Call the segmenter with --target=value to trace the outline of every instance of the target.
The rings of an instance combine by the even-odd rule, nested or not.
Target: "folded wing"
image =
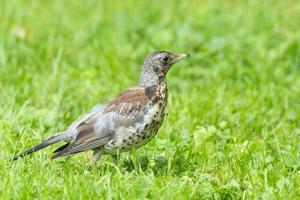
[[[56,150],[53,158],[56,158],[80,152],[101,147],[110,141],[115,136],[115,132],[118,128],[125,127],[133,126],[142,120],[144,115],[146,105],[149,101],[150,97],[145,94],[145,89],[141,87],[136,87],[126,91],[105,105],[93,110],[90,115],[72,126],[71,124],[71,129],[76,129],[78,133],[75,139],[68,145],[64,148],[60,148]]]

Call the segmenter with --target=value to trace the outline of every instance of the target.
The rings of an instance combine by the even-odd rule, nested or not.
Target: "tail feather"
[[[65,133],[61,133],[51,137],[45,141],[38,144],[30,148],[23,152],[19,153],[12,158],[12,160],[17,160],[18,158],[26,156],[37,151],[47,147],[60,141],[67,139],[68,137]]]
[[[71,144],[69,143],[66,144],[58,148],[53,152],[55,154],[50,158],[53,159],[57,159],[57,158],[65,156],[65,155],[61,153]]]
[[[57,153],[65,149],[70,143],[68,143],[64,144],[65,145],[58,147],[60,148],[54,149],[56,150],[52,153]]]
[[[77,153],[78,153],[80,152],[70,153],[66,153],[62,151],[60,151],[56,153],[50,158],[55,159],[66,156]]]

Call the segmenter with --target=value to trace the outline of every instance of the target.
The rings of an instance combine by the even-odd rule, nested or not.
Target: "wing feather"
[[[91,114],[79,123],[77,123],[75,128],[78,133],[75,139],[65,148],[55,154],[52,158],[55,158],[72,154],[88,150],[97,148],[104,145],[113,138],[114,131],[121,127],[128,127],[133,125],[137,122],[143,118],[143,114],[145,106],[150,100],[150,97],[145,94],[145,89],[141,87],[135,87],[123,93],[108,103],[104,106],[98,106],[92,110]]]

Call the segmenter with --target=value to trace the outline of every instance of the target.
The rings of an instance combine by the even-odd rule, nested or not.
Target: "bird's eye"
[[[165,57],[161,57],[163,58],[161,59],[164,63],[168,63],[169,59],[169,57],[167,56],[163,56]]]

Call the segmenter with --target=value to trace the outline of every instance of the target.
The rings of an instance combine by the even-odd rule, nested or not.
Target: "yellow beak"
[[[186,58],[190,56],[189,54],[175,54],[175,56],[174,63]]]

